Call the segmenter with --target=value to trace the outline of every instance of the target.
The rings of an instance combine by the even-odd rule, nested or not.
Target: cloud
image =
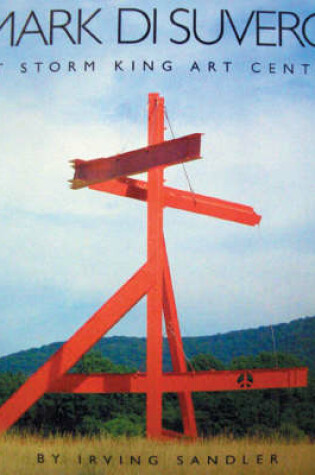
[[[1,131],[2,139],[2,160],[0,166],[0,179],[2,194],[1,207],[17,209],[38,214],[68,214],[91,215],[118,212],[119,204],[116,211],[106,199],[100,200],[96,193],[74,192],[69,189],[68,179],[72,178],[73,172],[68,162],[75,158],[96,158],[121,152],[127,148],[134,148],[138,146],[139,134],[135,125],[127,120],[125,127],[123,120],[121,124],[126,130],[125,138],[122,138],[119,128],[110,126],[110,122],[96,125],[93,119],[89,124],[78,121],[77,125],[73,116],[67,120],[69,101],[62,101],[61,109],[57,110],[53,101],[49,110],[50,114],[46,114],[47,110],[45,101],[38,107],[24,107],[21,111],[18,107],[7,108],[6,119]],[[76,108],[76,114],[84,114],[83,109],[78,102]],[[18,140],[11,139],[18,133]],[[63,112],[66,116],[63,124]],[[3,103],[4,108],[8,104]]]
[[[314,206],[313,199],[314,103],[311,78],[299,76],[248,76],[238,71],[230,75],[180,75],[176,69],[173,76],[157,72],[116,74],[109,68],[90,75],[79,74],[4,76],[1,84],[0,239],[0,288],[5,297],[2,308],[2,325],[0,333],[2,351],[12,351],[25,345],[33,346],[68,336],[132,274],[146,259],[146,209],[142,203],[87,190],[75,191],[69,189],[67,181],[73,175],[67,161],[74,158],[92,158],[107,156],[142,146],[146,143],[146,92],[159,91],[165,95],[168,112],[176,136],[203,131],[203,159],[186,165],[195,192],[250,205],[264,217],[259,229],[173,210],[165,211],[165,232],[181,322],[185,334],[205,334],[277,322],[314,313],[314,251],[312,246]],[[128,322],[112,330],[122,334],[138,334],[145,331],[144,325],[133,324],[139,310],[143,321],[144,303],[133,312]],[[166,172],[166,185],[188,189],[182,167],[170,167]],[[104,51],[103,61],[110,61],[113,50]],[[139,48],[137,55],[150,54],[151,48]],[[242,2],[242,7],[254,8],[251,2]],[[184,53],[178,62],[183,65]],[[168,129],[165,137],[172,138]],[[202,59],[208,55],[203,49]],[[212,5],[221,8],[219,2]]]
[[[293,314],[302,315],[312,310],[313,254],[303,253],[306,237],[311,215],[312,166],[311,154],[314,147],[311,129],[312,104],[283,102],[283,98],[263,105],[254,102],[252,112],[239,119],[236,113],[227,120],[214,123],[217,111],[200,110],[200,117],[193,113],[194,131],[198,131],[207,116],[210,123],[203,123],[205,160],[187,166],[194,188],[198,192],[252,205],[264,215],[260,231],[182,212],[168,211],[165,220],[167,241],[170,251],[184,324],[190,333],[203,333],[208,327],[208,320],[215,317],[215,329],[227,330],[232,326],[261,324],[267,321],[277,321]],[[66,180],[69,176],[67,158],[105,155],[136,146],[141,139],[137,123],[130,122],[123,114],[122,122],[106,120],[75,125],[58,125],[55,121],[69,105],[61,102],[51,116],[45,114],[45,108],[28,108],[21,113],[12,108],[2,129],[5,161],[1,164],[2,196],[2,229],[1,238],[2,282],[10,285],[10,293],[18,288],[43,287],[56,295],[65,293],[74,301],[102,303],[103,295],[108,296],[145,261],[145,209],[142,204],[89,191],[75,192],[67,188]],[[167,185],[180,186],[185,185],[180,166],[167,171]],[[179,116],[178,134],[192,132]],[[198,311],[198,324],[192,325],[191,318]],[[15,130],[19,130],[19,142],[12,140]],[[78,104],[72,112],[73,116],[81,110]],[[128,129],[128,141],[123,145],[123,140]],[[50,312],[55,312],[53,303]]]

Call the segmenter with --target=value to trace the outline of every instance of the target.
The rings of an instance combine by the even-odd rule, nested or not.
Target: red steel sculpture
[[[195,159],[200,158],[201,133],[164,142],[164,98],[154,92],[149,96],[148,113],[148,147],[112,157],[86,161],[74,160],[75,175],[71,182],[74,189],[87,186],[91,189],[136,199],[147,203],[147,261],[56,353],[23,384],[0,408],[0,431],[5,431],[11,426],[45,393],[146,393],[147,436],[153,438],[185,437],[197,438],[197,432],[192,395],[196,391],[235,391],[269,388],[293,388],[307,385],[307,367],[225,371],[188,372],[186,366],[163,230],[163,211],[166,206],[252,226],[257,225],[261,218],[251,207],[163,186],[164,167]],[[147,349],[146,372],[129,374],[72,374],[68,372],[85,353],[101,338],[144,296],[147,296]],[[183,434],[162,429],[162,397],[165,392],[178,393],[183,423]],[[173,367],[173,372],[164,373],[162,369],[162,322],[164,316]],[[148,182],[132,179],[125,175],[148,171]]]

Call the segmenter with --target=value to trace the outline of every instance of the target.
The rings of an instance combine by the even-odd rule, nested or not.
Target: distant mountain
[[[199,353],[210,353],[225,364],[229,364],[234,357],[245,355],[255,355],[263,351],[270,352],[276,351],[293,354],[298,357],[302,364],[308,366],[312,374],[315,374],[315,317],[306,317],[281,324],[273,325],[274,343],[270,326],[263,326],[258,328],[230,332],[211,336],[191,337],[184,337],[183,341],[185,354],[188,359]],[[144,371],[145,367],[146,343],[146,338],[112,336],[101,339],[94,347],[116,364],[120,364]],[[34,348],[16,353],[0,358],[0,372],[16,372],[21,371],[27,374],[31,374],[47,360],[63,343],[57,342],[38,348]],[[164,370],[171,370],[171,361],[168,346],[165,339],[164,346]]]

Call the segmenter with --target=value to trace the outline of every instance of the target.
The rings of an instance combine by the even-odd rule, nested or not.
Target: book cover
[[[269,346],[274,354],[269,367],[279,371],[278,338],[284,352],[292,347],[272,327],[314,314],[314,136],[315,14],[313,2],[228,1],[101,1],[93,0],[40,2],[23,0],[3,0],[0,5],[1,197],[1,290],[0,357],[58,342],[71,341],[49,365],[12,404],[2,417],[6,429],[21,418],[23,430],[31,427],[40,439],[25,453],[19,459],[29,474],[48,468],[53,473],[85,473],[89,470],[111,473],[148,473],[162,469],[164,473],[191,473],[210,469],[294,473],[293,462],[281,444],[253,450],[243,445],[242,457],[233,452],[235,432],[223,429],[224,410],[218,423],[204,421],[202,394],[194,400],[199,436],[225,435],[232,438],[226,444],[202,455],[200,439],[187,447],[187,455],[169,441],[153,448],[138,438],[132,452],[120,439],[104,451],[105,446],[76,446],[70,454],[64,446],[44,447],[51,427],[42,423],[50,405],[58,433],[66,417],[74,431],[80,421],[82,434],[103,433],[100,428],[106,421],[108,434],[118,427],[104,409],[79,421],[76,414],[103,396],[82,396],[82,392],[100,392],[106,381],[66,375],[80,359],[84,371],[81,358],[103,336],[148,337],[147,357],[131,379],[123,375],[107,384],[121,391],[147,393],[147,402],[138,393],[138,413],[128,418],[130,394],[123,397],[111,394],[107,411],[125,412],[121,433],[133,432],[132,426],[156,439],[170,438],[179,428],[187,436],[197,436],[190,392],[210,389],[201,379],[188,382],[190,358],[182,349],[181,338],[220,334],[249,328],[268,327]],[[283,433],[292,429],[302,438],[312,435],[312,413],[299,390],[287,389],[305,405],[304,426],[294,410],[282,420]],[[273,389],[270,405],[279,405],[284,388],[305,379],[305,373],[287,373],[290,383],[269,383],[278,373],[261,373],[261,387],[283,387],[280,393]],[[188,378],[162,381],[162,338],[169,341],[173,370]],[[124,373],[124,369],[94,354],[95,373],[107,372]],[[54,393],[78,392],[77,408],[63,409],[74,400],[58,394],[30,409],[49,389]],[[5,450],[20,457],[9,439],[1,439],[0,464],[10,473]],[[237,373],[236,389],[258,383],[260,375]],[[169,394],[163,404],[169,432],[161,429],[163,393],[178,392],[178,405]],[[311,473],[309,444],[299,450],[305,466],[304,473]],[[249,414],[248,426],[262,427],[263,414],[259,420]],[[214,367],[228,372],[232,381],[240,367]],[[250,339],[248,345],[230,356],[251,355]],[[9,396],[9,383],[3,382],[2,404]],[[220,379],[216,391],[234,389]],[[242,391],[238,405],[245,406],[248,391]],[[104,315],[96,313],[110,300]],[[304,366],[303,358],[298,362],[283,366]],[[214,370],[209,362],[199,370]],[[145,413],[153,416],[145,427]],[[159,275],[160,288],[151,282]],[[22,375],[10,383],[20,385]],[[156,311],[160,318],[146,318]],[[309,334],[309,347],[315,349]]]

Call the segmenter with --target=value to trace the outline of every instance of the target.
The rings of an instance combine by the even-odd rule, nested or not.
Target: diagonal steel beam
[[[164,206],[181,210],[209,216],[225,220],[253,226],[260,223],[261,216],[256,213],[252,207],[245,205],[220,199],[180,190],[169,187],[164,187]],[[93,185],[89,186],[90,189],[103,192],[107,192],[115,195],[133,198],[142,201],[147,201],[147,182],[141,180],[124,177],[119,179]]]
[[[184,162],[201,158],[200,154],[201,142],[201,134],[197,133],[179,138],[163,142],[125,153],[106,158],[93,159],[88,161],[77,159],[71,161],[75,170],[74,178],[70,181],[72,189],[78,189],[93,184],[132,174],[144,172],[160,166],[169,166]]]
[[[180,330],[174,292],[172,282],[166,247],[164,238],[163,240],[163,257],[164,261],[163,284],[163,306],[165,322],[171,357],[173,368],[175,372],[187,373],[187,367]],[[190,391],[186,389],[186,391],[178,394],[182,415],[184,434],[191,437],[197,437],[197,430],[192,395]]]
[[[145,295],[152,286],[153,279],[146,263],[93,315],[90,318],[64,345],[16,391],[0,408],[0,432],[7,429],[39,399],[42,395],[48,391],[52,383],[63,375],[109,330]]]

